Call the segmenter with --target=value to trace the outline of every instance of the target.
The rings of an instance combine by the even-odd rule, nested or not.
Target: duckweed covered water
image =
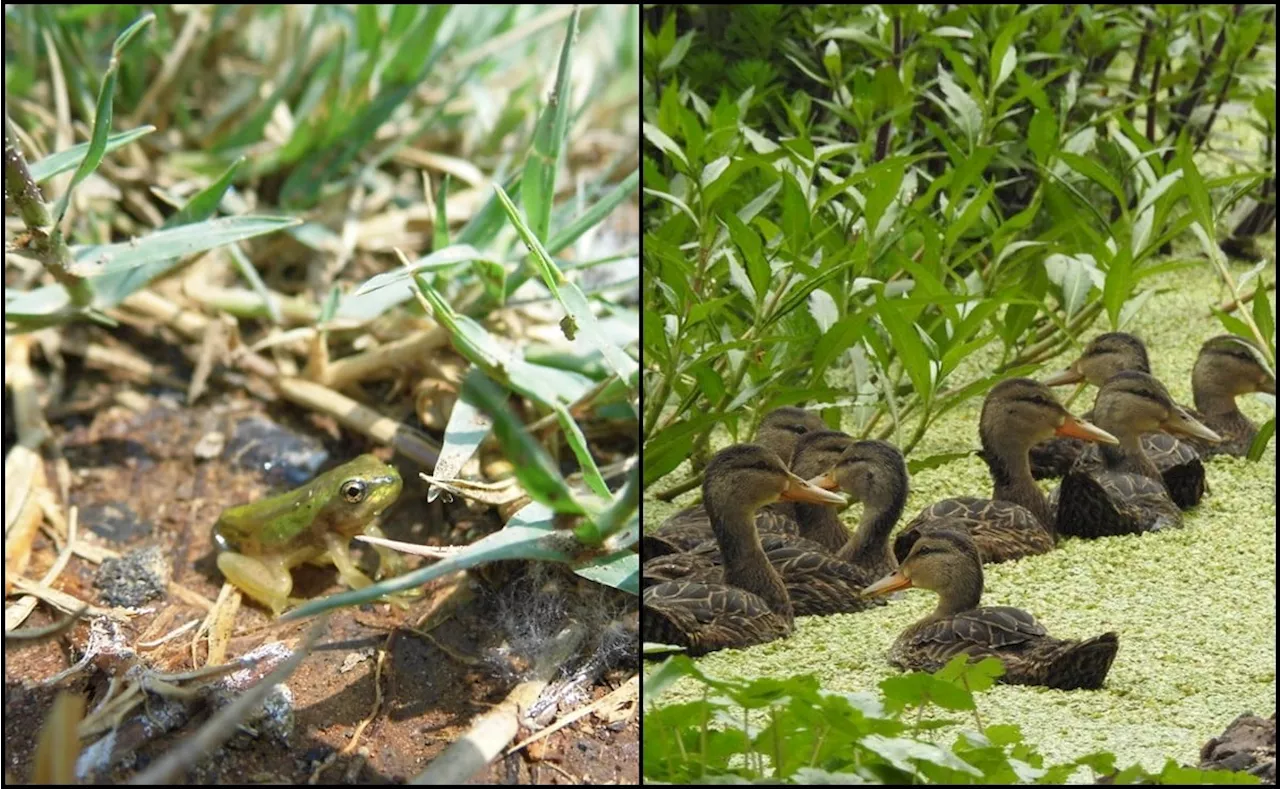
[[[1092,751],[1111,750],[1121,766],[1137,761],[1154,771],[1168,758],[1195,766],[1201,745],[1244,711],[1270,716],[1276,705],[1276,457],[1274,440],[1259,463],[1217,457],[1207,463],[1211,494],[1184,518],[1184,529],[1151,535],[1065,541],[1052,553],[985,568],[987,605],[1015,605],[1034,614],[1056,638],[1086,638],[1112,629],[1120,634],[1120,648],[1104,690],[1067,692],[1041,688],[1000,685],[978,697],[979,709],[985,723],[1014,723],[1050,762],[1066,761]],[[863,613],[799,619],[792,638],[743,650],[722,651],[698,660],[708,674],[738,677],[817,675],[827,690],[846,692],[874,690],[881,680],[898,672],[887,663],[886,652],[899,632],[933,608],[937,597],[928,591],[908,590],[886,605]],[[1190,372],[1201,343],[1224,331],[1208,309],[1229,297],[1207,265],[1155,278],[1157,291],[1127,329],[1148,343],[1153,371],[1180,403],[1191,405]],[[984,463],[972,457],[914,475],[904,523],[932,501],[955,495],[988,495],[991,485]],[[913,458],[977,448],[978,397],[936,422],[913,453]],[[694,491],[670,504],[647,499],[644,514],[647,528],[655,527],[674,510],[698,499]],[[1107,329],[1105,317],[1071,349],[1046,365],[1037,378],[1070,362],[1089,339]],[[1271,406],[1252,396],[1241,398],[1241,408],[1259,425],[1272,414]],[[702,690],[686,680],[663,695],[662,704],[700,698]],[[1070,406],[1077,413],[1088,410],[1097,391],[1091,387]],[[686,465],[651,489],[661,490],[689,473]],[[856,504],[843,515],[847,524],[856,524],[861,508]],[[722,435],[712,442],[719,448],[730,440]],[[972,364],[993,364],[994,354]],[[1274,281],[1274,264],[1263,275]],[[1248,267],[1233,266],[1237,278]],[[960,369],[961,381],[973,374]]]

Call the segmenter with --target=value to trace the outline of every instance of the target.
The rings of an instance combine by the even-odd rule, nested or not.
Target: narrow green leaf
[[[449,574],[495,561],[516,559],[572,562],[576,551],[581,549],[570,532],[555,528],[552,511],[535,502],[522,509],[508,521],[506,527],[479,540],[460,553],[432,564],[359,590],[349,591],[313,601],[285,614],[279,622],[298,620],[344,606],[359,605],[376,600],[384,595],[418,587]]]
[[[578,401],[594,383],[591,379],[571,372],[528,362],[497,341],[478,323],[467,316],[458,314],[420,274],[413,278],[420,294],[430,308],[433,318],[451,332],[455,348],[473,363],[479,366],[492,378],[545,407],[553,408],[556,403],[567,405]]]
[[[551,254],[556,254],[573,243],[587,231],[601,222],[619,205],[635,193],[640,183],[640,171],[638,167],[607,194],[569,224],[552,235],[545,246]]]
[[[495,188],[510,220],[522,238],[547,287],[566,310],[565,334],[571,341],[577,331],[581,331],[585,339],[598,350],[620,378],[630,383],[638,374],[638,363],[605,337],[587,300],[577,285],[565,279],[541,243],[521,217],[519,212],[500,186],[494,184]]]
[[[555,179],[570,114],[569,99],[569,82],[571,67],[571,53],[577,30],[579,13],[578,6],[573,7],[560,56],[556,84],[535,130],[522,185],[523,206],[534,235],[541,242],[548,238],[555,187]]]
[[[42,183],[57,175],[77,167],[83,162],[89,151],[90,143],[81,143],[59,152],[50,155],[29,166],[30,173],[37,183]],[[149,125],[145,125],[134,129],[109,136],[104,149],[104,155],[132,142],[154,131],[156,127]]]
[[[1257,433],[1251,443],[1247,454],[1247,458],[1252,461],[1259,461],[1265,452],[1267,446],[1274,436],[1276,427],[1276,418],[1272,417],[1260,427]]]
[[[187,201],[183,208],[168,218],[162,226],[163,230],[208,219],[214,215],[224,195],[231,185],[237,171],[246,158],[240,157],[234,161],[220,177],[207,187],[199,192]]]
[[[470,400],[493,420],[493,429],[522,487],[530,497],[559,513],[581,514],[585,511],[558,470],[554,461],[507,406],[505,392],[481,371],[472,369],[463,382],[462,390]]]
[[[117,60],[113,57],[101,84],[90,141],[84,158],[77,168],[67,189],[59,199],[54,210],[54,226],[59,227],[69,205],[70,197],[77,186],[97,169],[105,153],[112,119],[113,96],[118,66]]]
[[[492,428],[492,420],[472,399],[471,391],[460,393],[450,414],[437,462],[432,472],[432,476],[443,479],[456,478],[465,464],[469,461]],[[440,495],[440,489],[432,484],[428,491],[427,502],[433,501]]]
[[[446,202],[449,191],[450,176],[446,173],[442,179],[440,188],[436,198],[436,213],[433,230],[433,251],[444,249],[450,245]]]

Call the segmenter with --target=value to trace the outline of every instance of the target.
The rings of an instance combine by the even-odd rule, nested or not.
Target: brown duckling
[[[848,535],[832,508],[808,504],[797,504],[797,514],[803,526],[815,540],[829,547],[838,535],[837,528],[846,535],[846,542],[835,551],[836,558],[861,568],[871,581],[879,578],[897,566],[889,538],[903,511],[909,491],[909,476],[904,457],[898,448],[884,441],[864,440],[855,443],[843,453],[831,472],[812,481],[826,489],[837,488],[849,496],[851,501],[864,504],[860,524],[852,536]]]
[[[1086,447],[1056,493],[1059,532],[1066,535],[1089,537],[1148,532],[1181,525],[1181,511],[1169,495],[1159,470],[1145,452],[1143,435],[1159,430],[1212,442],[1219,438],[1216,434],[1190,416],[1174,402],[1163,385],[1151,375],[1133,371],[1117,373],[1099,391],[1093,412],[1099,426],[1119,438],[1118,446]]]
[[[1208,489],[1202,458],[1217,454],[1245,455],[1257,428],[1237,408],[1235,398],[1241,394],[1258,391],[1275,394],[1275,377],[1254,345],[1246,340],[1229,334],[1209,339],[1201,349],[1193,369],[1192,388],[1197,408],[1182,407],[1193,417],[1225,439],[1218,445],[1192,438],[1179,439],[1164,433],[1150,433],[1141,438],[1145,452],[1159,470],[1172,500],[1183,510],[1197,505]],[[1116,373],[1128,370],[1151,373],[1147,351],[1141,340],[1130,334],[1117,332],[1100,335],[1088,344],[1083,354],[1067,368],[1044,381],[1051,386],[1087,381],[1099,388]],[[1031,453],[1032,473],[1037,479],[1060,477],[1069,471],[1086,444],[1070,438],[1056,438],[1033,447]],[[1092,419],[1091,411],[1084,418]]]
[[[700,504],[683,509],[668,518],[657,528],[641,537],[641,556],[646,559],[690,550],[704,542],[714,539],[704,504]],[[791,463],[796,442],[806,433],[825,429],[825,425],[817,415],[797,407],[783,407],[774,410],[764,417],[758,429],[754,443],[773,451],[787,466]],[[762,531],[795,534],[797,529],[792,510],[788,506],[775,504],[764,508],[757,514],[758,526]]]
[[[863,594],[875,596],[910,587],[929,589],[940,596],[934,612],[907,628],[895,641],[889,653],[890,663],[905,670],[937,671],[958,653],[978,658],[993,657],[1000,659],[1006,670],[1000,681],[1011,684],[1037,685],[1066,690],[1101,688],[1118,649],[1118,634],[1111,632],[1086,640],[1062,640],[1049,636],[1043,626],[1029,613],[1010,606],[979,606],[983,589],[983,571],[978,549],[963,527],[933,530],[916,541],[899,569],[866,589]]]
[[[1205,342],[1198,355],[1192,374],[1193,395],[1196,408],[1190,413],[1193,417],[1222,437],[1223,441],[1217,444],[1207,443],[1193,438],[1188,440],[1204,457],[1220,454],[1245,456],[1257,432],[1257,427],[1238,409],[1236,398],[1243,394],[1260,391],[1275,396],[1275,375],[1255,345],[1244,338],[1233,335],[1220,335]]]
[[[797,518],[795,507],[806,506],[806,517],[834,510],[830,505],[804,505],[788,502],[778,502],[766,508],[767,517],[756,516],[762,546],[767,553],[788,546],[807,551],[834,553],[849,540],[849,534],[837,520],[833,529],[824,523],[823,534],[830,544],[815,541],[807,526]],[[720,563],[719,547],[707,526],[708,539],[686,551],[646,558],[643,565],[642,586],[648,586],[658,582],[692,577],[696,573],[712,569]],[[791,469],[799,476],[808,479],[822,475],[834,466],[845,449],[854,443],[854,439],[843,432],[823,430],[806,433],[795,442],[795,451]],[[831,483],[826,489],[833,490],[838,486]]]
[[[901,513],[907,494],[907,470],[898,448],[881,441],[850,442],[851,446],[841,455],[830,473],[811,481],[825,488],[840,488],[864,503],[864,514],[858,531],[852,536],[842,527],[832,505],[796,502],[802,525],[818,517],[833,521],[826,528],[831,537],[844,535],[838,551],[828,551],[825,546],[804,538],[785,535],[761,536],[767,558],[783,579],[797,616],[860,612],[876,603],[861,596],[862,589],[896,566],[889,545],[889,536]],[[655,559],[645,563],[646,586],[661,572],[683,572],[685,580],[715,581],[719,574],[720,553],[700,548],[691,553]],[[704,567],[675,566],[667,561],[696,558],[708,563]],[[805,450],[803,442],[797,449],[797,460]],[[823,443],[805,438],[813,446]]]
[[[983,449],[981,455],[989,467],[993,483],[992,499],[966,497],[946,499],[923,510],[895,539],[893,551],[899,562],[903,561],[918,537],[945,522],[965,529],[974,541],[984,562],[1002,562],[1051,551],[1056,541],[1056,515],[1031,475],[1028,454],[1033,445],[1056,434],[1092,441],[1119,443],[1113,435],[1071,415],[1044,384],[1023,377],[1001,381],[986,395],[978,428]]]
[[[788,636],[792,629],[794,610],[781,577],[765,556],[754,523],[757,509],[779,499],[843,503],[843,497],[813,486],[790,472],[775,453],[759,445],[735,445],[718,453],[708,465],[703,485],[704,501],[725,562],[719,582],[675,581],[650,586],[643,591],[642,635],[645,641],[683,646],[693,656],[721,649],[744,647]]]

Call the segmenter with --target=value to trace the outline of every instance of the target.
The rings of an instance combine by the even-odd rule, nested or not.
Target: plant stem
[[[5,118],[4,173],[6,192],[17,206],[30,235],[22,245],[67,291],[75,308],[83,308],[92,303],[94,295],[92,287],[87,280],[72,273],[70,269],[74,259],[44,200],[42,192],[32,176],[18,142],[12,122],[6,112]]]

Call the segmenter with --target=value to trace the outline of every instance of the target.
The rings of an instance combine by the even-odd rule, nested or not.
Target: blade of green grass
[[[59,227],[69,205],[70,197],[77,186],[96,170],[105,154],[111,126],[115,86],[119,67],[119,55],[141,28],[155,20],[155,14],[148,13],[124,30],[113,44],[112,57],[102,81],[98,97],[90,143],[67,189],[60,198],[54,210],[54,226]]]
[[[579,575],[588,579],[638,596],[640,592],[640,556],[630,549],[618,551],[576,566],[574,572]]]
[[[417,295],[436,321],[451,332],[455,349],[486,372],[493,379],[539,404],[552,409],[557,405],[568,405],[577,401],[594,383],[591,379],[566,371],[533,364],[514,354],[495,339],[478,323],[467,316],[458,314],[421,275],[416,275]]]
[[[532,146],[525,168],[522,188],[523,204],[531,227],[538,240],[545,240],[548,234],[555,187],[555,180],[562,146],[567,130],[569,114],[569,79],[571,68],[571,54],[578,23],[579,9],[575,6],[569,20],[567,32],[562,47],[555,86],[535,130]]]
[[[373,601],[384,595],[418,587],[449,574],[495,561],[516,559],[553,561],[569,563],[582,548],[570,533],[555,527],[551,510],[535,502],[524,507],[512,517],[504,528],[479,540],[460,553],[433,564],[362,589],[337,594],[311,602],[285,614],[279,621],[283,622],[301,619],[343,606],[358,605]]]
[[[79,166],[88,154],[91,143],[81,143],[59,152],[51,154],[28,167],[34,180],[38,183],[44,182],[55,176]],[[109,153],[154,131],[156,126],[146,125],[134,129],[108,136],[103,153]]]
[[[246,159],[239,156],[224,172],[218,179],[187,201],[183,208],[168,218],[162,226],[163,230],[208,219],[214,215],[226,192],[230,187],[237,171]]]
[[[405,267],[382,273],[371,278],[344,299],[338,313],[341,318],[363,321],[372,320],[390,308],[413,297],[413,288],[410,281],[413,276],[421,272],[448,268],[470,262],[480,268],[505,272],[503,264],[468,244],[459,243],[441,248]]]
[[[618,376],[634,388],[638,383],[638,364],[621,349],[609,342],[600,330],[589,304],[577,285],[565,279],[545,249],[521,217],[515,206],[499,185],[495,189],[511,221],[524,241],[547,286],[565,309],[567,314],[562,324],[566,337],[572,341],[576,336],[577,331],[581,330],[588,342],[598,349]]]
[[[514,467],[515,474],[525,492],[535,501],[542,503],[559,513],[582,514],[586,511],[576,498],[550,456],[506,405],[507,394],[480,370],[472,368],[461,387],[467,398],[493,419],[493,428],[507,459]]]

